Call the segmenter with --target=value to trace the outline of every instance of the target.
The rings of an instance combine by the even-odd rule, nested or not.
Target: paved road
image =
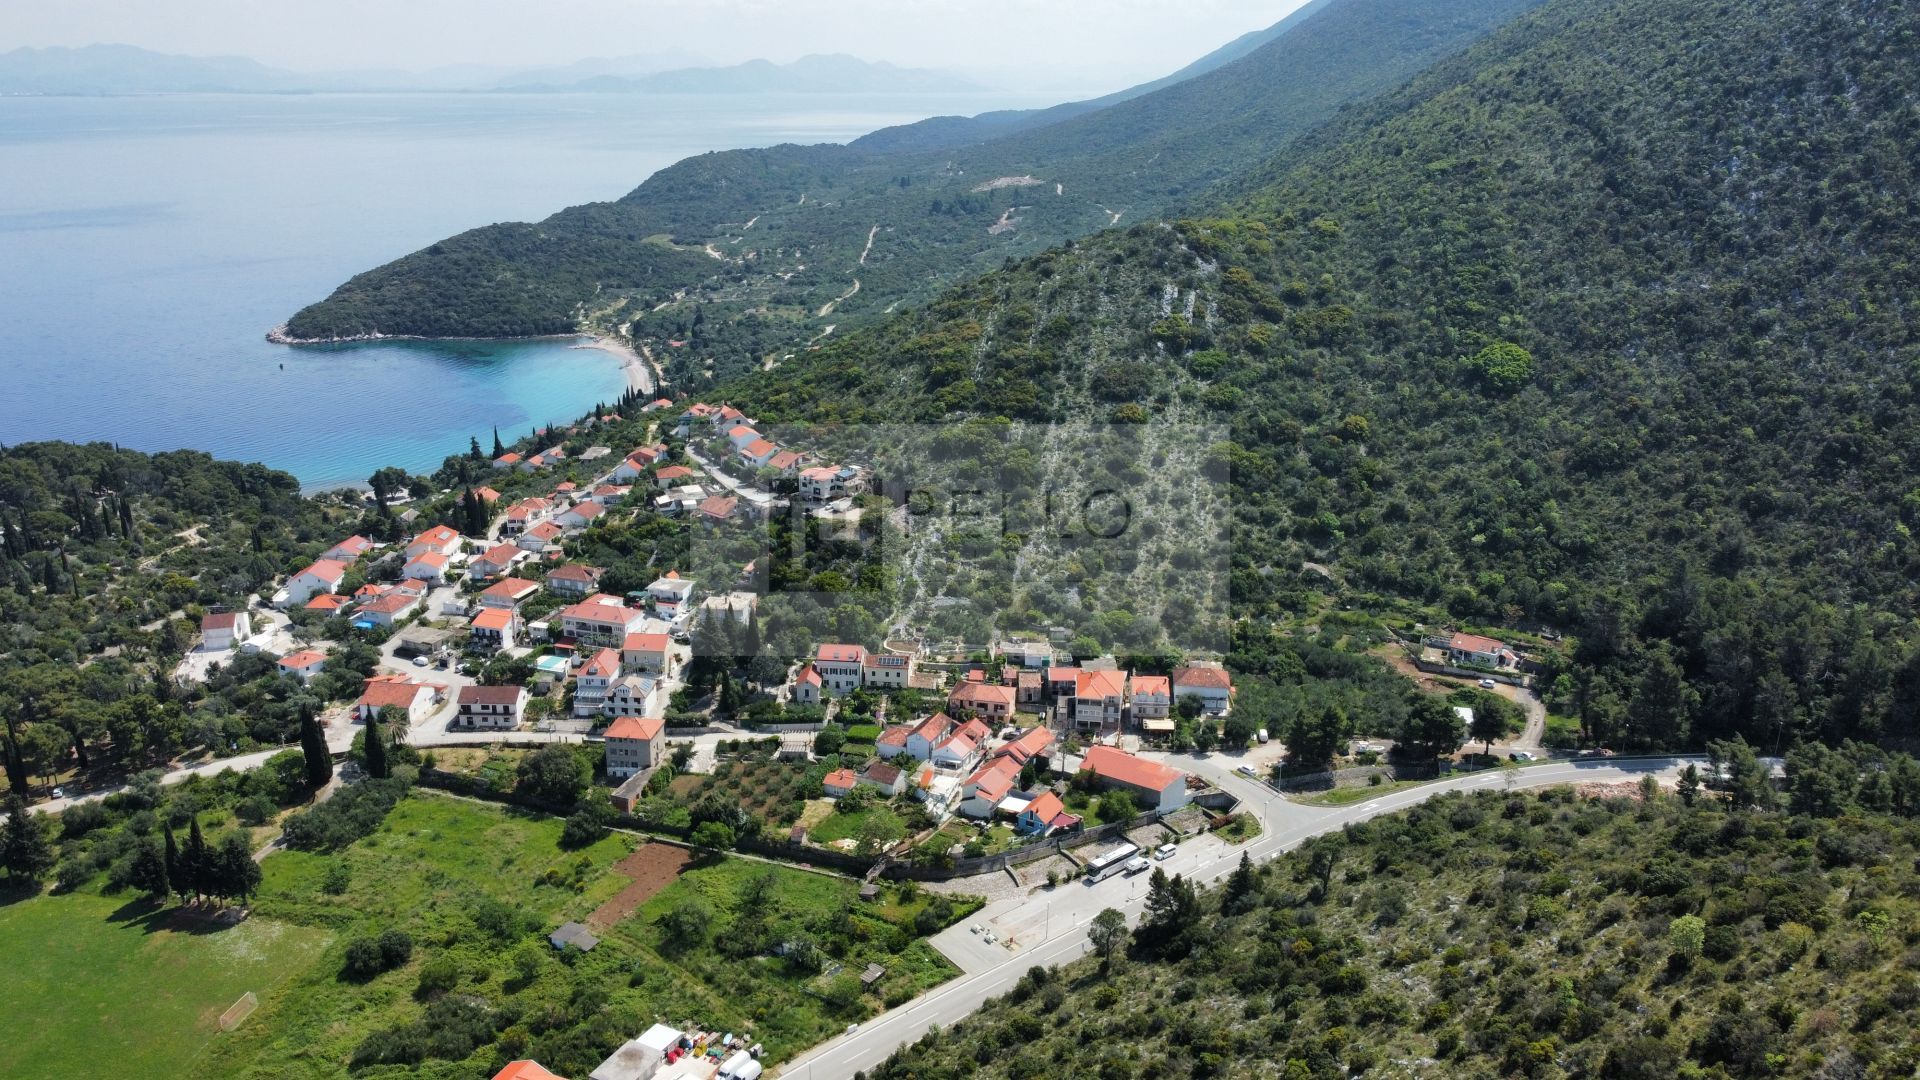
[[[900,1045],[915,1040],[932,1026],[951,1027],[987,999],[1007,992],[1028,968],[1069,962],[1087,952],[1085,926],[1102,908],[1117,907],[1136,923],[1144,905],[1145,880],[1117,876],[1093,885],[1075,882],[990,906],[966,921],[969,925],[991,921],[1029,927],[1016,950],[1006,948],[998,958],[971,948],[961,952],[963,975],[797,1058],[777,1074],[799,1080],[839,1080],[879,1064]],[[1402,810],[1444,792],[1539,787],[1572,782],[1613,782],[1674,773],[1689,762],[1702,763],[1705,758],[1677,756],[1647,759],[1565,762],[1473,774],[1401,791],[1349,807],[1316,807],[1290,802],[1267,788],[1228,773],[1218,781],[1241,796],[1246,808],[1261,815],[1267,832],[1244,848],[1256,862],[1271,859],[1310,838],[1383,814]],[[1243,848],[1205,848],[1183,844],[1183,850],[1163,866],[1202,883],[1214,883],[1233,871]],[[1221,763],[1206,759],[1183,760],[1181,766],[1216,777]]]

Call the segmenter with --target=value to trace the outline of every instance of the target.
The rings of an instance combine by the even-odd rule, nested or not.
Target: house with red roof
[[[372,676],[365,681],[362,694],[355,702],[355,717],[363,723],[370,718],[378,718],[381,709],[390,707],[402,710],[410,726],[420,722],[431,716],[437,704],[444,699],[444,688],[433,684],[416,683],[400,675]]]
[[[523,460],[522,456],[515,452],[507,452],[493,459],[492,463],[495,468],[504,469],[511,469],[521,464]]]
[[[303,604],[315,595],[323,593],[338,593],[348,572],[348,565],[342,561],[322,558],[288,579],[284,592],[288,604]]]
[[[976,719],[970,719],[966,723],[958,724],[933,746],[928,762],[941,768],[955,770],[969,769],[981,758],[988,733],[987,726]]]
[[[549,620],[558,622],[561,635],[583,644],[613,648],[619,647],[628,635],[642,630],[646,620],[645,612],[625,607],[618,599],[600,594],[581,602],[560,608]]]
[[[801,666],[795,677],[791,697],[795,703],[805,705],[822,705],[824,694],[824,681],[811,662]]]
[[[322,672],[327,658],[324,653],[313,650],[302,650],[287,655],[278,661],[278,669],[282,675],[289,675],[306,684]]]
[[[1123,720],[1127,701],[1127,675],[1117,670],[1081,670],[1076,677],[1072,709],[1072,716],[1076,727],[1085,730],[1118,730]]]
[[[1174,768],[1133,755],[1114,747],[1096,745],[1088,749],[1081,766],[1103,787],[1123,789],[1133,793],[1142,809],[1167,813],[1187,805],[1188,798],[1185,774]]]
[[[1518,666],[1518,657],[1504,642],[1485,636],[1454,632],[1445,639],[1444,646],[1449,664],[1498,669],[1509,669]]]
[[[836,798],[846,795],[858,784],[859,777],[852,769],[842,768],[828,774],[823,781],[823,788],[827,797]]]
[[[422,553],[431,552],[449,556],[459,553],[462,549],[463,537],[456,531],[447,525],[437,525],[413,537],[405,549],[405,556],[410,559]]]
[[[604,508],[610,508],[630,493],[632,489],[630,485],[616,484],[602,484],[595,487],[587,497],[593,502],[598,504]]]
[[[511,685],[485,686],[474,685],[461,687],[456,696],[457,712],[451,726],[469,730],[510,730],[520,725],[528,699],[528,692],[525,686]]]
[[[657,489],[664,491],[693,481],[698,475],[693,469],[680,465],[669,465],[654,472],[653,477]]]
[[[1171,677],[1171,689],[1175,703],[1190,696],[1199,699],[1203,711],[1210,715],[1223,716],[1229,712],[1233,690],[1231,677],[1222,665],[1214,662],[1194,662],[1175,669]]]
[[[499,532],[504,537],[516,537],[548,515],[553,510],[553,504],[543,497],[528,497],[509,506]]]
[[[552,569],[547,573],[546,584],[549,589],[560,594],[584,597],[595,591],[605,571],[600,568],[583,564],[569,563]]]
[[[484,606],[473,615],[470,625],[470,640],[475,647],[491,652],[495,652],[516,647],[526,630],[516,607]]]
[[[1149,720],[1164,719],[1170,717],[1173,700],[1170,680],[1167,676],[1135,675],[1130,682],[1130,710],[1134,720],[1142,722]]]
[[[890,797],[900,794],[905,788],[909,778],[902,768],[884,762],[876,761],[870,763],[859,775],[858,780],[861,785],[873,787]]]
[[[924,718],[910,728],[904,744],[905,752],[918,760],[929,761],[935,747],[946,740],[956,725],[952,718],[942,712]]]
[[[657,411],[661,409],[668,408],[673,404],[671,400],[664,398],[658,398],[644,406],[640,409],[643,413]]]
[[[355,622],[366,621],[378,626],[391,627],[409,616],[421,606],[423,594],[405,588],[391,587],[360,603],[354,614]]]
[[[551,521],[544,521],[530,526],[517,538],[516,543],[526,551],[541,552],[557,544],[564,535],[564,529],[559,525]]]
[[[705,497],[696,507],[696,511],[703,520],[710,522],[725,521],[733,516],[740,500],[735,497],[716,495]]]
[[[339,613],[351,604],[350,598],[335,593],[322,593],[314,596],[305,603],[304,609],[330,615]]]
[[[736,454],[750,467],[757,469],[769,463],[774,456],[780,452],[778,446],[765,438],[757,438],[736,448]]]
[[[321,558],[347,563],[351,563],[377,546],[373,542],[363,536],[355,535],[338,543],[322,554]]]
[[[231,650],[252,637],[251,619],[246,611],[205,615],[201,621],[202,641],[201,650],[211,652]]]
[[[909,688],[916,672],[917,659],[914,655],[889,652],[869,653],[863,658],[861,672],[862,686],[879,690],[897,690]]]
[[[665,719],[660,717],[621,716],[614,719],[604,732],[605,746],[605,766],[608,777],[617,779],[628,777],[643,770],[656,767],[664,758]]]
[[[507,572],[517,563],[526,557],[527,553],[514,543],[500,543],[492,546],[480,554],[473,557],[468,564],[469,575],[478,578],[490,578]]]
[[[974,772],[964,783],[958,812],[966,816],[984,820],[992,818],[1000,806],[1015,789],[1021,768],[1008,757],[995,759]]]
[[[555,517],[555,522],[567,528],[584,528],[592,524],[607,512],[605,506],[592,500],[585,500],[575,504]]]
[[[862,466],[846,466],[824,465],[800,470],[798,494],[804,499],[813,502],[825,502],[844,497],[863,493],[867,486],[867,472]]]
[[[490,506],[503,497],[500,492],[488,486],[483,485],[472,489],[475,496],[484,504]]]
[[[540,586],[538,582],[515,577],[508,577],[495,582],[479,594],[478,602],[481,607],[515,609],[538,593]]]
[[[840,697],[863,685],[863,671],[868,652],[863,646],[837,643],[822,643],[817,648],[812,664],[813,671],[820,677],[822,689],[831,696]]]
[[[766,463],[766,467],[773,470],[783,476],[792,475],[796,472],[799,465],[805,461],[805,453],[789,450],[783,450],[774,454]]]
[[[1029,729],[1013,740],[1004,744],[994,751],[993,760],[1010,760],[1019,768],[1031,761],[1048,753],[1055,740],[1053,732],[1043,725]]]
[[[493,1076],[491,1080],[567,1080],[544,1068],[536,1061],[529,1059],[521,1059],[510,1062]]]
[[[663,674],[670,674],[671,653],[671,636],[667,633],[638,632],[625,635],[621,649],[621,664],[625,671],[645,671]]]
[[[535,454],[519,464],[520,471],[530,472],[557,465],[566,459],[564,448],[556,446]]]
[[[598,714],[612,684],[621,675],[621,652],[613,648],[600,648],[576,672],[573,710],[575,717],[588,717]]]
[[[737,424],[725,430],[726,436],[732,448],[737,450],[762,438],[759,432],[750,427],[743,424]]]
[[[1016,831],[1025,834],[1043,835],[1058,831],[1071,831],[1081,824],[1081,818],[1066,812],[1064,804],[1057,794],[1049,791],[1030,801],[1016,818]]]
[[[888,726],[882,730],[876,740],[876,754],[884,759],[890,759],[907,752],[908,740],[916,725],[899,724]]]
[[[1012,717],[1016,707],[1016,690],[1012,687],[973,681],[961,681],[949,692],[948,707],[953,712],[979,716],[991,723],[997,723]]]
[[[402,576],[407,579],[430,582],[437,585],[445,583],[450,563],[448,556],[434,551],[425,551],[410,557],[403,567]]]

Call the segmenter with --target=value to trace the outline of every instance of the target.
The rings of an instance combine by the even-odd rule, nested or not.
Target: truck
[[[1124,864],[1122,871],[1127,877],[1149,870],[1151,865],[1149,860],[1143,856],[1136,856]]]

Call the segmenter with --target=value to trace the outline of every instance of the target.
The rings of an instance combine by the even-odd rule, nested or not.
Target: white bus
[[[1122,870],[1131,859],[1138,855],[1139,849],[1128,842],[1104,853],[1090,861],[1086,866],[1085,875],[1089,884],[1097,882]]]

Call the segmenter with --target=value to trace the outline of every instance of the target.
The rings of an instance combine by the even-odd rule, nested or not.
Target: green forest
[[[1234,479],[1234,604],[1242,617],[1290,614],[1306,560],[1344,570],[1356,597],[1412,598],[1444,619],[1564,627],[1579,643],[1543,679],[1596,743],[1626,748],[1687,745],[1735,734],[1776,753],[1801,738],[1910,738],[1920,703],[1913,583],[1920,375],[1908,306],[1916,275],[1915,13],[1901,6],[1562,1],[1530,14],[1379,102],[1355,109],[1281,155],[1262,180],[1207,217],[1114,231],[1008,266],[905,316],[738,384],[735,395],[754,415],[819,422],[938,421],[986,413],[1041,423],[1085,416],[1228,424],[1232,436],[1211,448]]]

